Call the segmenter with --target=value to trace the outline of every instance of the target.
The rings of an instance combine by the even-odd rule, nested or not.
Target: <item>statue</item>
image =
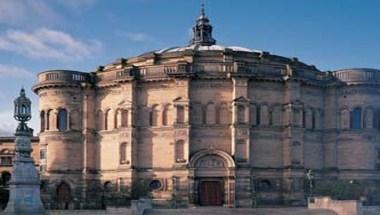
[[[3,214],[10,215],[43,215],[47,214],[44,209],[40,196],[40,179],[34,164],[34,162],[30,155],[32,151],[31,138],[33,134],[33,130],[27,126],[26,122],[31,119],[31,101],[26,97],[24,89],[21,89],[20,95],[14,102],[15,107],[14,112],[14,117],[19,123],[15,133],[16,139],[15,154],[15,158],[12,170],[12,176],[9,183],[10,191],[10,197],[6,208]]]
[[[314,175],[311,169],[308,169],[306,172],[306,177],[308,181],[309,187],[309,197],[312,197],[313,195],[313,183]]]

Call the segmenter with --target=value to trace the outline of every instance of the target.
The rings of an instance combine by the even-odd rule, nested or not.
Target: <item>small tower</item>
[[[34,162],[30,155],[32,151],[31,141],[31,137],[33,133],[33,130],[27,126],[26,122],[31,119],[31,101],[26,97],[24,89],[21,89],[19,97],[14,102],[15,107],[14,112],[14,118],[20,122],[16,130],[15,137],[16,135],[15,158],[12,170],[12,177],[9,184],[10,186],[10,197],[6,208],[3,214],[10,215],[45,215],[46,213],[42,204],[40,196],[40,179],[34,164]]]
[[[216,40],[212,38],[212,28],[213,28],[209,21],[209,20],[205,13],[204,4],[202,4],[201,13],[196,22],[196,24],[193,28],[193,37],[191,41],[191,45],[195,45],[210,46],[216,44]]]

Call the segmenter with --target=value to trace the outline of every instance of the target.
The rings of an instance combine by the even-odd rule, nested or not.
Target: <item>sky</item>
[[[122,57],[126,58],[153,50],[169,47],[186,45],[191,38],[191,28],[200,12],[200,4],[205,3],[206,13],[214,27],[213,35],[218,44],[229,46],[239,46],[266,51],[288,57],[296,57],[305,63],[314,65],[322,71],[362,67],[380,69],[380,26],[380,1],[375,0],[218,0],[0,0],[0,135],[13,135],[17,123],[13,118],[13,101],[18,95],[21,87],[25,87],[27,94],[32,100],[33,117],[30,123],[36,134],[39,130],[38,107],[38,98],[30,89],[36,82],[36,74],[45,70],[58,69],[67,69],[88,72],[94,71],[99,65],[104,65]]]

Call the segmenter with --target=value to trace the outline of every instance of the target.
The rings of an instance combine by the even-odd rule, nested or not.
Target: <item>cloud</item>
[[[17,122],[13,119],[13,112],[9,110],[1,111],[0,112],[0,136],[13,136],[13,132],[14,133],[17,126]]]
[[[45,23],[53,23],[59,21],[60,17],[46,2],[42,0],[1,0],[0,7],[0,23],[3,23],[11,25],[19,25],[27,23],[29,25],[37,21]]]
[[[34,73],[26,69],[15,66],[3,64],[0,64],[0,79],[3,78],[21,78],[19,79],[26,78],[31,78],[35,77]],[[0,96],[1,98],[1,93]]]
[[[54,59],[62,61],[67,61],[80,60],[91,57],[92,55],[96,54],[100,51],[102,46],[101,42],[94,40],[83,41],[75,39],[70,35],[64,32],[45,28],[40,28],[32,32],[26,32],[19,30],[8,30],[5,34],[0,36],[0,50],[10,51],[27,57],[41,59]]]
[[[122,32],[120,33],[123,37],[124,36],[129,40],[133,42],[156,42],[156,39],[153,37],[149,35],[143,33],[129,32]]]
[[[96,0],[79,0],[81,1],[75,0],[55,0],[55,2],[68,9],[73,10],[82,10],[84,8],[88,8],[92,6],[96,3]]]

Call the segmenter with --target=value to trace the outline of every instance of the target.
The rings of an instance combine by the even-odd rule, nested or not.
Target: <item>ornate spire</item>
[[[196,21],[196,24],[193,28],[193,37],[191,41],[192,46],[193,45],[199,45],[208,46],[213,45],[217,42],[212,37],[212,27],[210,23],[208,18],[205,13],[204,4],[202,4],[201,11],[200,15]]]

